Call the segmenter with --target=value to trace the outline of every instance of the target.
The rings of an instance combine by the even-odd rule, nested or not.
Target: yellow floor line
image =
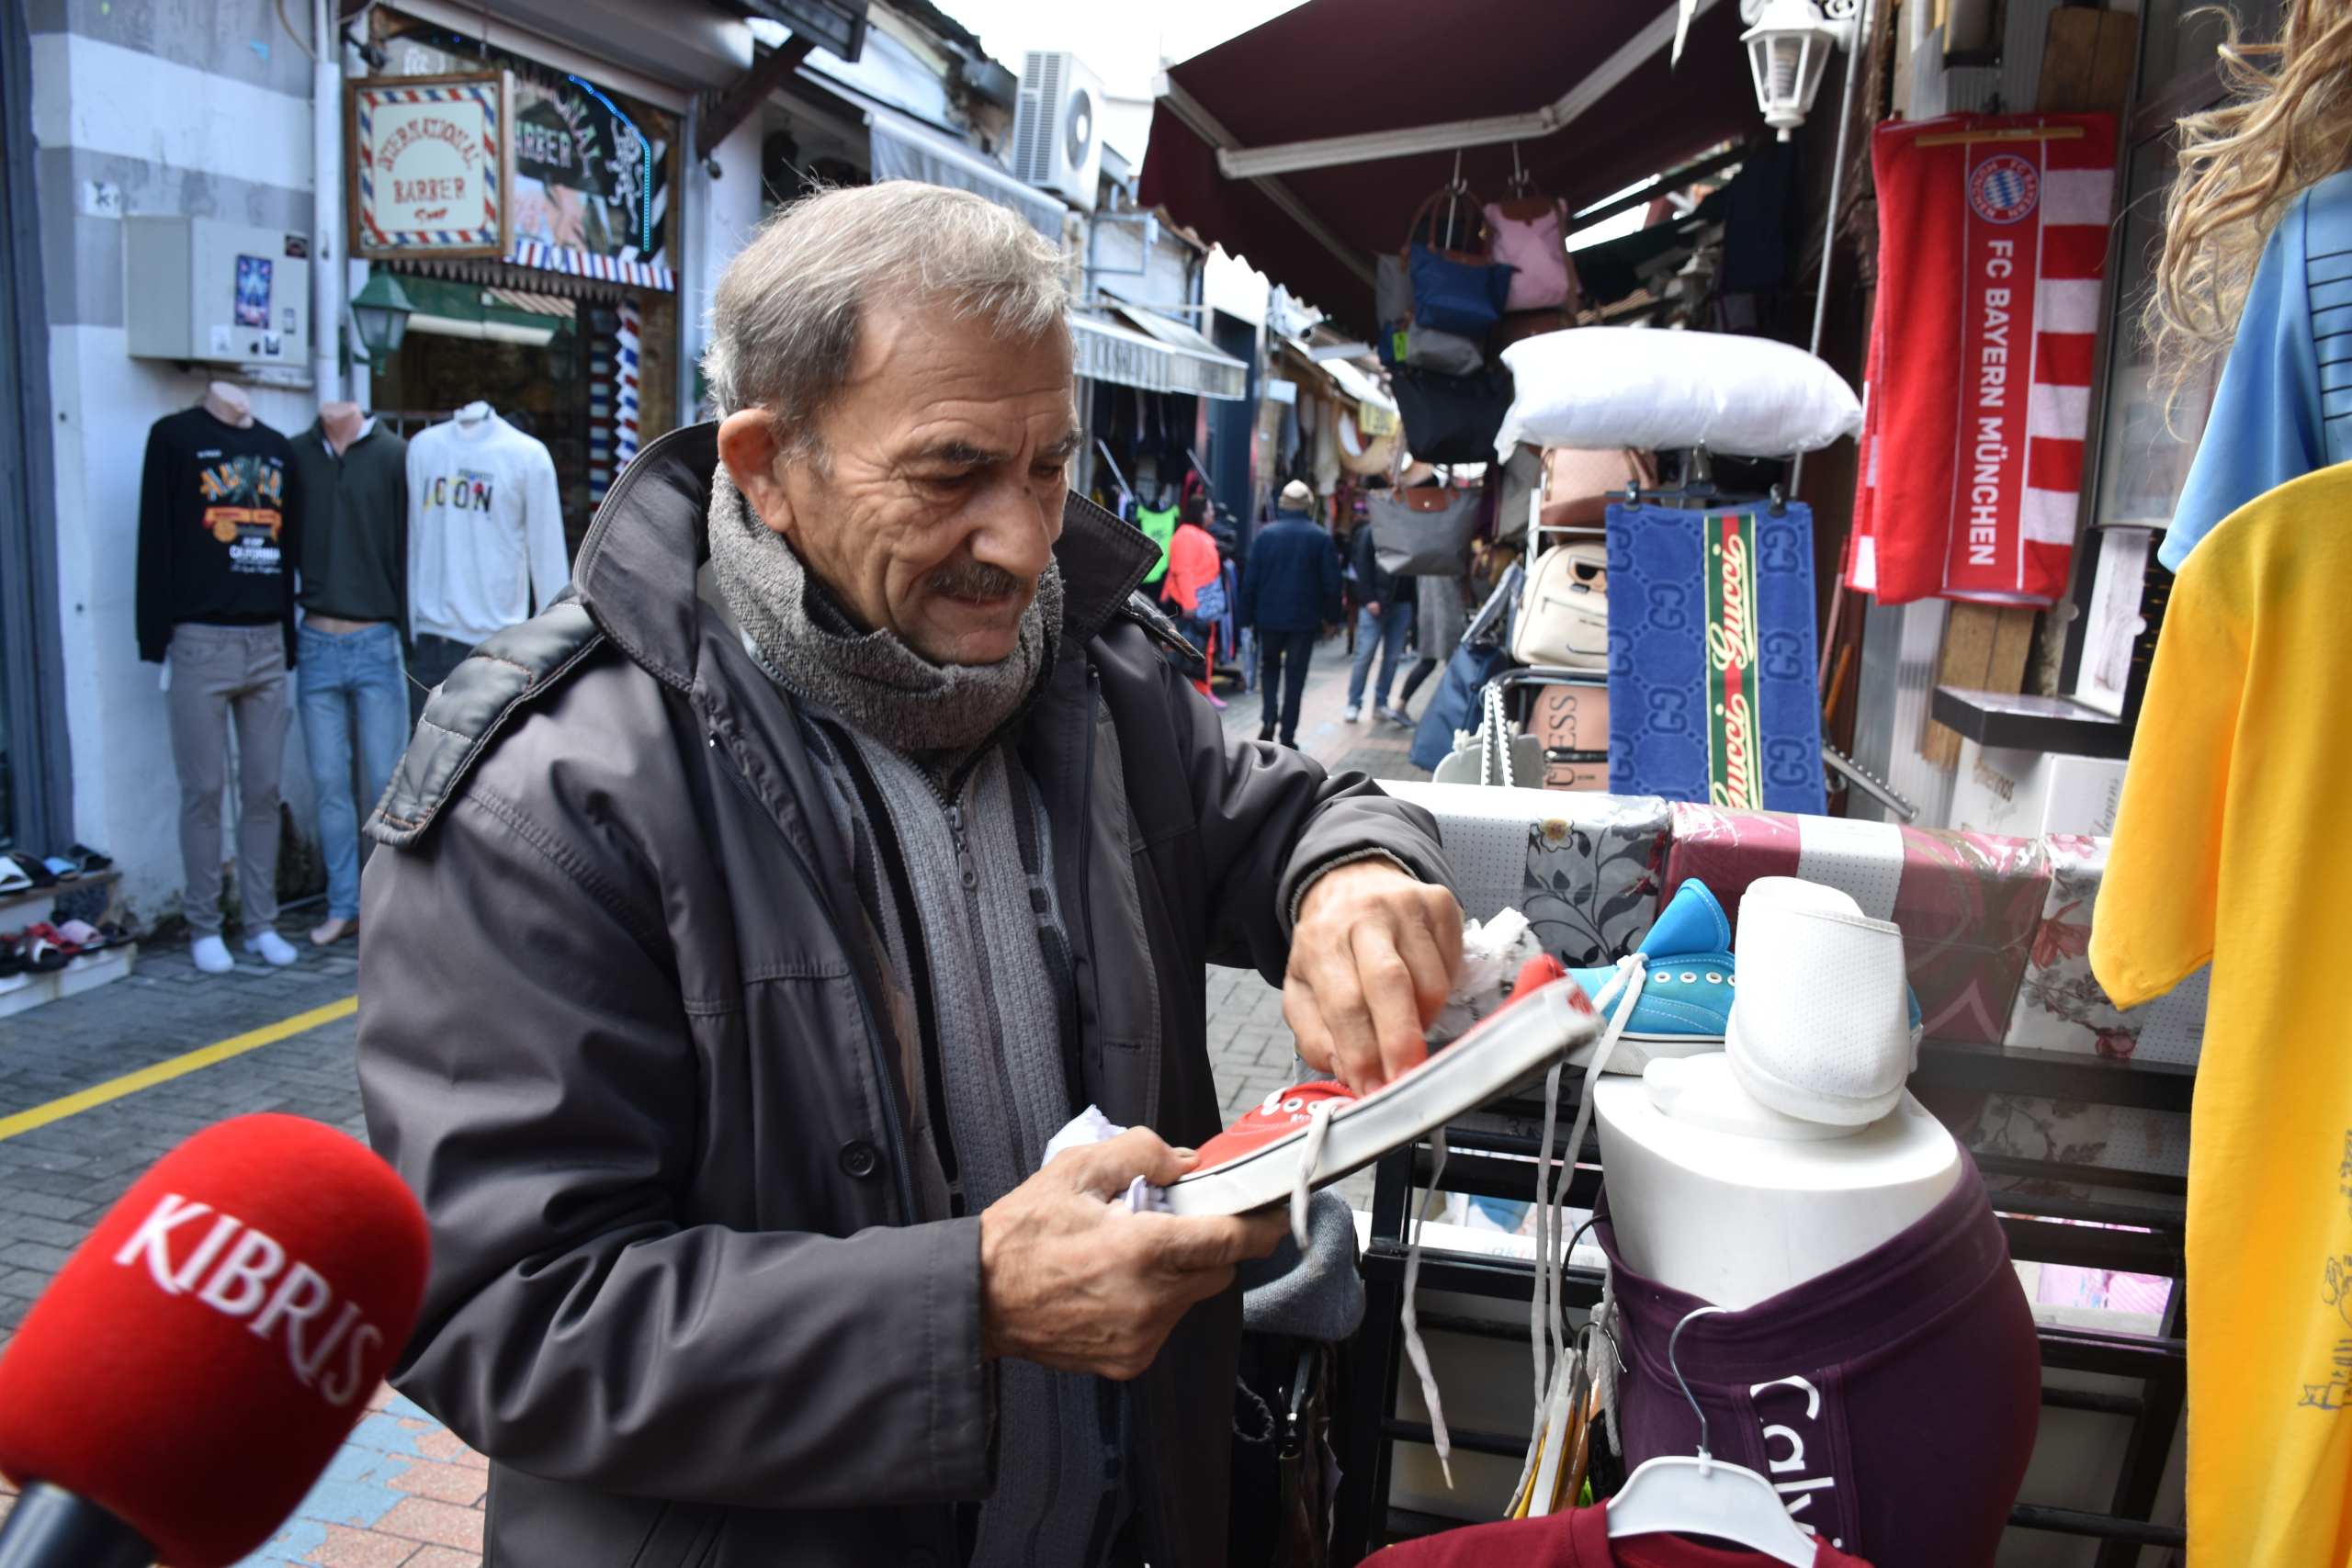
[[[10,1138],[169,1080],[356,1013],[356,995],[191,1051],[24,1111],[0,1119],[0,1140]]]

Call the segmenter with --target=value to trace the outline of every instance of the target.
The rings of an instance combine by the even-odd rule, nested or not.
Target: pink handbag
[[[1503,202],[1487,204],[1484,209],[1492,241],[1492,261],[1514,266],[1504,310],[1514,311],[1556,307],[1570,302],[1577,290],[1574,267],[1566,245],[1565,212],[1561,204],[1540,196],[1525,196]]]

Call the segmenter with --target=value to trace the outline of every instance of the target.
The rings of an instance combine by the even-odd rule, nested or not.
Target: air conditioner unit
[[[1102,115],[1104,96],[1102,79],[1074,55],[1065,51],[1028,51],[1019,88],[1013,141],[1013,172],[1029,184],[1058,192],[1087,211],[1095,209],[1102,155]]]

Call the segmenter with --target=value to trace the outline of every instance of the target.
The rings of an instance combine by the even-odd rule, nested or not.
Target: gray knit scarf
[[[1017,649],[1001,661],[978,665],[937,665],[924,659],[886,629],[860,632],[782,536],[763,524],[722,468],[714,477],[708,532],[712,570],[727,605],[786,683],[861,731],[943,771],[957,764],[1022,705],[1046,668],[1062,620],[1062,585],[1057,568],[1049,564],[1020,624]]]

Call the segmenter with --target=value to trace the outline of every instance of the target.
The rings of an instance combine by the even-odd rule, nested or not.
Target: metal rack
[[[2186,1368],[2181,1295],[2183,1178],[1987,1155],[1973,1156],[1990,1186],[2013,1258],[2168,1276],[2175,1283],[2162,1333],[2154,1337],[2043,1325],[2038,1331],[2044,1370],[2135,1379],[2138,1394],[2043,1386],[2043,1408],[2086,1412],[2130,1423],[2118,1479],[2106,1513],[2018,1503],[2011,1511],[2010,1527],[2098,1539],[2097,1568],[2131,1568],[2144,1547],[2183,1547],[2181,1529],[2150,1522],[2181,1422]],[[1350,1565],[1391,1537],[1426,1534],[1464,1522],[1388,1506],[1392,1452],[1396,1442],[1428,1443],[1431,1428],[1396,1416],[1408,1213],[1412,1193],[1428,1194],[1433,1165],[1430,1145],[1419,1143],[1380,1162],[1363,1271],[1368,1298],[1365,1322],[1343,1365],[1345,1420],[1333,1427],[1342,1480],[1337,1495],[1332,1562]],[[1990,1048],[1929,1041],[1911,1081],[1916,1090],[2037,1095],[2166,1111],[2188,1110],[2194,1069],[2117,1063],[2064,1053]],[[1444,1191],[1532,1201],[1543,1106],[1508,1097],[1447,1128]],[[1524,1303],[1532,1297],[1532,1263],[1423,1249],[1420,1289]],[[1597,1134],[1589,1133],[1566,1192],[1569,1207],[1590,1209],[1602,1181]],[[1524,1327],[1423,1311],[1423,1329],[1526,1341]],[[1450,1427],[1454,1449],[1519,1459],[1527,1437]],[[1566,1270],[1566,1304],[1587,1311],[1600,1300],[1600,1272],[1573,1266]],[[1564,1127],[1581,1087],[1571,1074],[1562,1087]],[[2056,1191],[2004,1190],[2011,1182],[2035,1184]]]

